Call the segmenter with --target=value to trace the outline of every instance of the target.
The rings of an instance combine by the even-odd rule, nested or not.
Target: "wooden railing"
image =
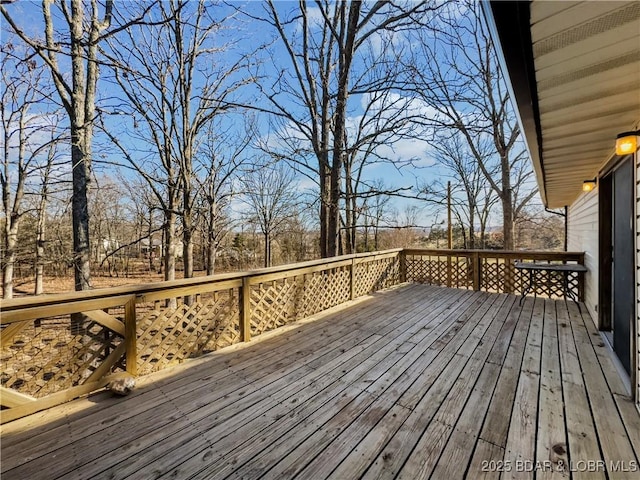
[[[403,254],[406,267],[406,278],[408,282],[426,283],[452,287],[486,291],[511,293],[520,292],[528,285],[529,280],[523,272],[515,268],[515,262],[575,263],[584,265],[584,252],[544,252],[522,251],[472,250],[432,250],[404,249]],[[532,294],[548,297],[564,297],[563,287],[571,290],[575,297],[584,302],[584,273],[566,272],[566,283],[544,279],[536,284]],[[550,271],[545,275],[554,275]]]
[[[119,375],[143,375],[239,342],[367,294],[400,283],[400,249],[346,256],[252,271],[149,284],[7,300],[1,303],[2,344],[0,401],[4,409],[0,414],[3,423],[99,389]]]
[[[3,409],[0,416],[3,423],[98,390],[118,376],[147,374],[236,343],[249,341],[253,337],[367,294],[405,282],[419,282],[489,291],[518,291],[523,281],[513,267],[515,260],[538,260],[582,263],[583,254],[577,253],[417,250],[396,250],[353,255],[258,270],[167,282],[7,300],[1,302],[1,375],[0,398]],[[580,276],[576,286],[582,295],[584,281]]]

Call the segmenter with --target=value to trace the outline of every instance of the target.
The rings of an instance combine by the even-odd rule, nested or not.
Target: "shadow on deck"
[[[572,302],[527,298],[521,308],[516,296],[421,285],[410,285],[383,291],[312,319],[270,333],[254,343],[234,346],[180,366],[138,379],[139,387],[128,397],[118,398],[102,393],[47,410],[2,426],[2,479],[73,478],[272,478],[345,479],[368,478],[439,479],[553,476],[560,478],[639,478],[640,418],[591,319]]]

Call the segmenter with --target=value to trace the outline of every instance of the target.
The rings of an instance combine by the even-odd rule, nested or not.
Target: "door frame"
[[[632,165],[633,178],[632,205],[632,223],[633,247],[634,253],[638,247],[638,226],[637,222],[638,214],[638,182],[637,173],[638,169],[636,153],[620,157],[615,155],[598,174],[598,319],[598,328],[602,331],[611,331],[613,327],[612,320],[612,303],[613,298],[612,285],[613,261],[612,257],[613,249],[612,233],[613,227],[613,172],[629,160]],[[640,400],[640,387],[637,383],[638,375],[638,364],[640,355],[637,351],[638,328],[638,275],[637,254],[633,254],[633,261],[634,287],[632,294],[634,305],[630,329],[630,369],[629,376],[631,392],[631,397],[637,404]],[[613,354],[619,359],[611,344]]]

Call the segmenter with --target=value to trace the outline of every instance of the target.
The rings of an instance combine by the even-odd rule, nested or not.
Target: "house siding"
[[[598,313],[598,278],[599,274],[598,253],[598,189],[583,194],[568,208],[567,229],[567,250],[572,251],[585,251],[585,265],[588,269],[585,278],[585,305],[597,325]]]

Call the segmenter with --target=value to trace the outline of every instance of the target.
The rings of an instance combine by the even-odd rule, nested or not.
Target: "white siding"
[[[585,303],[592,317],[597,323],[598,315],[598,211],[598,188],[593,191],[583,194],[568,208],[567,237],[567,251],[585,252],[585,265],[589,270],[586,275],[585,296]]]

